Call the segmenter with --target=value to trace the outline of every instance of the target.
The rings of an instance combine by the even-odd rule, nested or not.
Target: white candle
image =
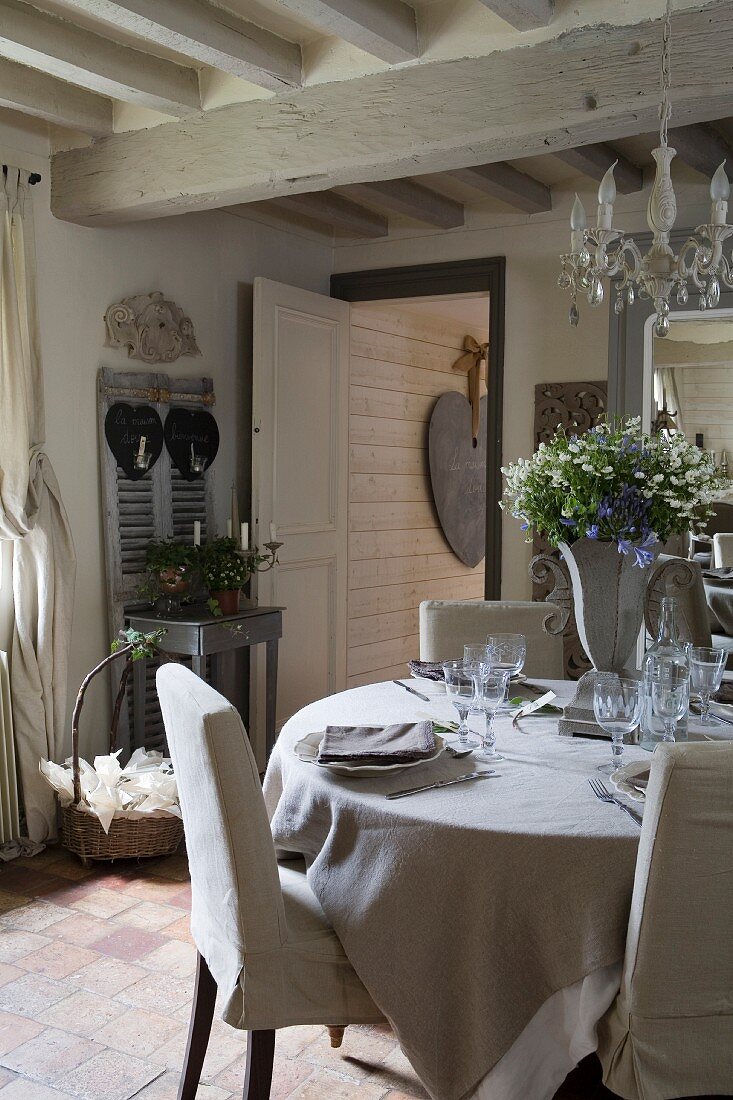
[[[195,519],[193,527],[193,542],[194,546],[200,546],[201,542],[201,522]]]
[[[275,523],[270,523],[269,527],[270,533],[270,542],[273,542],[277,541],[276,528]]]
[[[612,225],[613,209],[617,194],[614,176],[614,171],[617,160],[606,172],[601,182],[598,193],[597,227],[611,230]]]
[[[725,160],[718,168],[711,179],[710,192],[712,205],[711,214],[711,224],[716,225],[726,225],[727,206],[730,195],[730,185],[725,172]]]
[[[141,457],[145,452],[146,440],[146,436],[141,436],[139,443],[139,448],[138,453]]]
[[[227,536],[228,538],[232,538],[232,521],[230,517],[227,521]]]
[[[248,523],[242,522],[240,527],[241,545],[241,550],[246,550],[249,548],[249,544]]]

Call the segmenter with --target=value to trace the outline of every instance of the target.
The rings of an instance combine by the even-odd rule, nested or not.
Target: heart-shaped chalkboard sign
[[[109,409],[105,417],[105,436],[118,465],[130,480],[139,480],[154,466],[160,455],[163,447],[163,426],[157,410],[148,405],[133,406],[126,403],[115,403]]]
[[[215,418],[206,410],[179,408],[172,408],[166,417],[164,429],[166,447],[175,466],[187,481],[198,480],[212,464],[218,451],[219,443],[219,431]]]
[[[429,428],[429,464],[433,495],[438,515],[444,534],[455,554],[469,567],[476,567],[485,555],[486,474],[486,434],[487,396],[482,397],[480,403],[480,421],[476,447],[473,446],[471,405],[463,394],[450,391],[439,398],[432,412]]]

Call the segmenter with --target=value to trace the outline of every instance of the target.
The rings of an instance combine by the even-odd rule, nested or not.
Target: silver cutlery
[[[388,793],[386,799],[395,799],[405,797],[426,791],[454,785],[475,779],[493,778],[499,777],[499,773],[492,771],[475,771],[450,779],[442,780],[429,784]]]
[[[709,717],[723,724],[729,725],[733,726],[733,719],[724,716],[711,710]],[[696,704],[692,704],[689,709],[697,716],[701,716],[701,707]]]
[[[641,816],[621,801],[614,797],[602,781],[595,779],[589,779],[589,785],[598,799],[606,803],[611,803],[617,806],[629,815],[637,825],[641,826],[642,822]]]
[[[429,703],[430,701],[429,697],[421,693],[399,680],[393,680],[393,683],[403,688],[408,692],[424,701]]]

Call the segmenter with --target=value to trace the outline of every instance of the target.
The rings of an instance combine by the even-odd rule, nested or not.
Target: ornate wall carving
[[[192,321],[176,303],[165,298],[161,290],[129,297],[108,307],[104,317],[107,334],[105,345],[111,347],[128,347],[128,357],[138,359],[148,363],[170,363],[182,355],[196,356],[202,354],[197,345]]]

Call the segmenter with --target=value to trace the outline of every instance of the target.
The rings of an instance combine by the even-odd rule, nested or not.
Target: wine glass
[[[523,634],[509,633],[493,633],[488,635],[486,640],[487,648],[490,652],[492,670],[508,671],[507,686],[512,676],[522,671],[526,656],[526,638]]]
[[[481,743],[480,756],[495,762],[504,759],[496,750],[495,744],[496,738],[494,728],[494,720],[496,712],[504,698],[510,674],[505,670],[494,670],[484,665],[484,671],[480,678],[480,703],[485,716],[485,730]]]
[[[463,651],[463,665],[473,675],[474,689],[474,696],[470,710],[474,712],[481,712],[483,709],[480,697],[480,684],[482,675],[491,667],[491,649],[485,644],[466,644]]]
[[[454,743],[461,749],[468,749],[478,747],[478,742],[473,738],[472,733],[467,724],[467,716],[472,707],[475,691],[473,673],[460,661],[443,662],[446,691],[450,701],[457,711],[459,716],[458,741]]]
[[[663,742],[674,742],[678,722],[687,711],[689,704],[690,672],[685,666],[665,658],[654,658],[650,667],[651,700],[654,714],[661,719],[664,727]]]
[[[695,647],[690,644],[687,648],[687,653],[690,665],[690,691],[700,695],[701,705],[700,724],[713,724],[713,719],[710,714],[710,697],[719,690],[721,684],[728,652],[724,648],[710,647]]]
[[[639,681],[620,677],[613,673],[597,673],[594,680],[594,715],[601,728],[611,735],[612,745],[612,758],[610,763],[599,766],[598,770],[610,775],[622,766],[624,741],[624,735],[633,731],[639,724],[643,700],[642,686]]]

